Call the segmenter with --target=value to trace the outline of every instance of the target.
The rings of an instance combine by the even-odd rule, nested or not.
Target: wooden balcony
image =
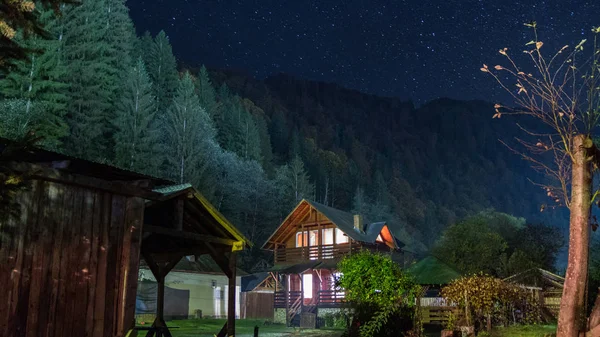
[[[274,259],[275,264],[281,263],[298,262],[303,262],[313,260],[323,260],[340,258],[353,252],[360,250],[360,246],[347,244],[338,244],[334,245],[312,246],[308,247],[288,248],[283,247],[275,250]]]
[[[336,308],[341,307],[345,304],[344,301],[345,296],[343,292],[336,291],[330,290],[323,290],[317,292],[317,298],[311,301],[311,305],[315,305],[322,308]],[[274,307],[277,308],[286,308],[286,295],[284,291],[277,291],[274,296],[275,300]],[[299,291],[288,291],[289,304],[290,308],[295,304],[301,301],[302,293]]]

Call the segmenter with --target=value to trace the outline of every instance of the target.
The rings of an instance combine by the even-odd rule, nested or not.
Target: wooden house
[[[328,312],[336,311],[344,305],[344,292],[336,289],[335,283],[337,262],[343,257],[363,249],[389,253],[396,262],[403,265],[402,243],[393,234],[385,222],[371,222],[360,215],[356,215],[307,200],[302,200],[270,237],[262,248],[274,251],[274,266],[271,271],[276,282],[276,290],[274,294],[275,321],[285,322],[289,325],[315,326],[316,318]]]
[[[245,248],[250,243],[191,186],[155,188],[172,182],[105,165],[39,149],[24,149],[7,159],[5,153],[16,144],[0,138],[0,171],[9,171],[25,179],[25,187],[14,192],[15,215],[0,219],[0,284],[3,289],[0,304],[0,337],[23,336],[123,336],[136,329],[134,319],[139,261],[142,254],[159,283],[157,298],[157,317],[149,335],[159,331],[165,336],[171,336],[162,317],[164,298],[164,278],[177,261],[186,255],[210,254],[229,278],[229,287],[235,287],[235,252]],[[236,315],[228,315],[228,323],[220,333],[234,335]],[[231,305],[228,309],[233,314],[235,308]]]

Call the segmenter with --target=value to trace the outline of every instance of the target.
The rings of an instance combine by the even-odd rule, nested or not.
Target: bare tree
[[[600,50],[596,43],[596,35],[600,32],[600,28],[593,28],[594,40],[591,52],[584,48],[586,40],[582,41],[573,48],[566,45],[554,53],[547,55],[543,53],[543,42],[538,39],[536,22],[525,24],[533,29],[534,39],[526,44],[525,56],[532,62],[517,66],[516,58],[510,55],[507,48],[498,50],[507,62],[507,66],[497,65],[491,68],[484,64],[481,70],[490,75],[514,98],[517,107],[509,107],[496,104],[494,118],[499,118],[505,115],[523,115],[532,117],[536,124],[528,127],[518,123],[524,134],[523,138],[515,139],[520,146],[510,148],[548,177],[550,182],[536,182],[552,200],[551,207],[566,206],[570,212],[570,228],[568,262],[558,321],[557,337],[576,337],[583,331],[588,331],[596,336],[600,333],[590,332],[595,328],[600,329],[600,305],[596,305],[587,325],[585,315],[588,268],[588,253],[591,219],[591,207],[600,193],[600,189],[593,186],[593,174],[597,171],[600,160],[599,152],[592,140],[600,117],[600,105],[599,68]]]

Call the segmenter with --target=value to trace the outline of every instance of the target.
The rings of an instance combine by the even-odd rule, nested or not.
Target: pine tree
[[[180,183],[189,182],[197,186],[201,180],[207,166],[209,159],[206,152],[208,147],[208,144],[214,140],[215,134],[214,128],[208,115],[204,109],[200,106],[198,98],[195,92],[192,78],[189,73],[185,73],[179,84],[173,103],[168,112],[167,121],[167,131],[168,141],[171,151],[168,159],[172,166],[177,168],[176,172],[171,173]]]
[[[116,164],[127,169],[157,175],[158,164],[158,130],[154,129],[155,103],[149,78],[143,62],[140,57],[136,64],[127,74],[127,80],[120,100],[117,106],[117,114],[115,123],[116,129],[115,140]]]
[[[368,208],[366,197],[363,190],[360,186],[358,186],[355,193],[353,200],[353,204],[352,211],[355,214],[366,215]]]
[[[128,72],[135,63],[137,59],[132,59],[133,50],[136,38],[133,23],[129,15],[129,10],[125,3],[125,0],[105,0],[105,9],[107,17],[107,23],[108,33],[106,36],[107,42],[110,47],[110,53],[115,64],[113,68],[117,71],[118,76]]]
[[[263,168],[267,173],[271,173],[273,169],[273,157],[271,141],[270,136],[268,132],[268,125],[263,115],[255,115],[254,118],[257,131],[260,142],[260,153],[261,163]]]
[[[19,45],[26,49],[38,50],[34,53],[29,53],[27,59],[15,62],[6,76],[0,80],[0,91],[3,97],[13,99],[11,103],[7,103],[6,109],[3,113],[7,119],[28,120],[26,132],[35,130],[36,136],[41,137],[45,146],[54,148],[60,145],[60,139],[68,134],[68,128],[64,118],[64,112],[67,98],[66,94],[68,86],[65,82],[66,68],[61,61],[61,52],[62,46],[61,35],[62,21],[52,10],[42,9],[39,14],[39,21],[50,35],[47,39],[34,34],[26,38],[20,32],[15,40]],[[9,113],[22,115],[12,117],[8,116]],[[22,100],[24,104],[17,104],[15,100]],[[19,105],[23,109],[16,109]]]
[[[108,160],[108,148],[110,144],[107,140],[107,136],[111,130],[112,104],[111,100],[114,96],[114,87],[118,80],[114,67],[114,57],[105,52],[111,50],[105,35],[109,34],[107,24],[108,18],[104,0],[84,0],[81,5],[72,7],[66,10],[65,21],[65,62],[69,70],[68,79],[70,86],[67,109],[67,116],[71,131],[68,148],[70,153],[85,158],[92,158],[96,160]]]
[[[153,94],[156,99],[156,108],[158,112],[158,117],[165,115],[172,102],[176,90],[178,85],[178,77],[176,61],[175,57],[172,52],[172,48],[168,38],[164,31],[160,31],[153,41],[146,37],[142,40],[151,45],[144,48],[147,52],[143,56],[151,80],[153,84]]]
[[[205,109],[210,117],[214,118],[217,112],[218,104],[216,98],[216,93],[214,88],[212,84],[206,67],[203,64],[200,69],[196,83],[197,92],[201,106]]]
[[[34,50],[16,41],[17,32],[20,31],[27,37],[31,36],[51,38],[51,34],[47,31],[40,13],[46,11],[51,8],[55,14],[59,14],[61,4],[70,3],[76,3],[76,0],[38,0],[36,5],[35,1],[22,0],[15,0],[11,1],[3,1],[0,7],[0,51],[0,71],[5,72],[14,65],[14,61],[23,61],[28,59]]]
[[[302,199],[313,199],[315,190],[314,185],[310,182],[310,178],[304,167],[304,163],[300,157],[295,157],[290,163],[282,166],[276,171],[275,183],[278,191],[280,203],[284,211],[289,210]]]

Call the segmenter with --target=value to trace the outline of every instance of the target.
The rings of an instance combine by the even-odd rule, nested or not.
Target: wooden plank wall
[[[143,199],[115,195],[108,192],[40,180],[34,180],[31,188],[17,196],[22,212],[20,219],[12,219],[0,226],[0,337],[20,336],[60,337],[65,336],[90,336],[94,337],[123,336],[132,325],[134,320],[139,254],[144,207]]]
[[[260,292],[244,292],[240,294],[243,308],[242,317],[249,319],[258,319],[273,320],[274,316],[274,293]]]

